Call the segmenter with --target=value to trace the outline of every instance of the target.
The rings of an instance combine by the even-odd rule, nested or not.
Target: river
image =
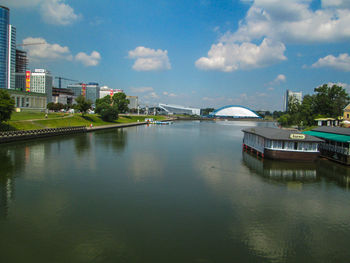
[[[142,263],[219,262],[350,262],[350,168],[325,160],[319,160],[314,163],[294,163],[265,160],[242,151],[242,129],[248,126],[268,125],[272,123],[235,121],[215,122],[184,121],[162,126],[151,125],[101,131],[85,134],[51,138],[0,145],[0,262],[8,263],[21,262],[138,262]]]

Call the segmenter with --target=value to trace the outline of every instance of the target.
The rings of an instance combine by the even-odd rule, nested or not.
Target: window
[[[294,142],[294,150],[297,150],[298,148],[298,143],[296,142]]]

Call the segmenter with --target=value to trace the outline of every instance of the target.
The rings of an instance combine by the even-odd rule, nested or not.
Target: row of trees
[[[329,86],[325,84],[321,86],[314,89],[315,94],[311,95],[305,95],[301,104],[295,97],[291,97],[288,102],[288,111],[277,120],[283,126],[299,125],[302,126],[310,126],[314,125],[314,121],[316,118],[329,117],[336,118],[342,115],[343,109],[349,104],[350,98],[348,94],[343,87],[336,85]]]

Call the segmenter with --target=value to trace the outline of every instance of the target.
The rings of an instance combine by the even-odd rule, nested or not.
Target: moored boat
[[[298,131],[264,127],[255,127],[242,130],[244,131],[243,145],[243,149],[256,152],[260,156],[272,159],[289,160],[312,161],[316,159],[320,154],[318,147],[323,140],[306,134],[303,134]]]

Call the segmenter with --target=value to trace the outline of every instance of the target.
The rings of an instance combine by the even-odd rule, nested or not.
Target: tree
[[[84,115],[91,107],[92,103],[90,100],[85,100],[87,99],[83,96],[81,95],[76,98],[76,102],[77,104],[76,109],[80,111],[84,117]]]
[[[129,110],[128,105],[130,102],[126,97],[125,93],[119,92],[115,94],[114,94],[112,98],[113,105],[116,105],[118,109],[118,113],[124,113],[128,111]]]
[[[96,100],[96,113],[98,113],[104,121],[112,121],[118,119],[118,108],[116,104],[113,101],[111,96],[106,96],[104,97]]]
[[[12,112],[13,112],[15,104],[15,101],[12,99],[7,91],[3,89],[0,89],[0,122],[10,120]]]
[[[349,102],[350,98],[346,91],[342,87],[337,85],[333,85],[330,87],[326,84],[318,87],[313,90],[316,92],[315,97],[315,113],[323,115],[330,117],[337,117],[341,115],[344,108]]]

